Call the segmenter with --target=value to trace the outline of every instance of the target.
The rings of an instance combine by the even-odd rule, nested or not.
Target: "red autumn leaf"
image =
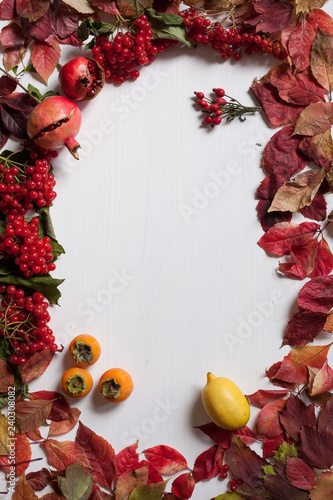
[[[50,24],[49,11],[47,11],[41,18],[31,24],[27,19],[23,19],[21,23],[23,31],[26,37],[36,40],[44,41],[45,42],[51,44],[53,43],[55,36],[54,32]]]
[[[5,133],[6,133],[20,139],[23,139],[27,137],[26,128],[27,116],[22,112],[9,107],[5,104],[2,104],[0,108],[1,123],[1,127]]]
[[[292,177],[292,176],[305,168],[308,162],[308,158],[299,150],[299,146],[302,140],[302,137],[295,136],[291,137],[295,125],[291,125],[281,129],[275,134],[273,136],[265,147],[262,165],[266,172],[273,173],[277,176],[277,189],[282,185],[282,181],[286,181]]]
[[[117,7],[117,5],[115,1],[105,0],[90,0],[90,4],[95,8],[104,12],[108,14],[115,15],[119,15],[120,13]]]
[[[304,346],[293,348],[287,356],[285,356],[281,364],[277,369],[272,377],[274,379],[293,384],[299,385],[307,382],[309,377],[308,372],[308,366],[318,368],[322,367],[326,360],[331,343],[327,345],[311,346]]]
[[[75,440],[85,452],[88,458],[90,465],[90,467],[94,472],[93,480],[105,488],[111,490],[111,488],[115,473],[113,462],[115,455],[114,449],[105,439],[98,435],[80,422],[79,425]]]
[[[313,239],[306,243],[305,245],[292,247],[290,253],[290,257],[288,262],[282,263],[279,264],[279,271],[289,278],[298,279],[303,280],[313,272],[314,268],[316,255],[318,247],[318,243],[317,239]]]
[[[247,19],[245,23],[256,26],[256,31],[272,33],[282,30],[288,22],[291,16],[292,8],[290,4],[287,0],[276,0],[273,2],[270,0],[256,0],[254,7],[257,14]]]
[[[18,110],[22,112],[26,115],[30,114],[33,108],[38,104],[38,100],[32,96],[26,93],[18,92],[14,92],[7,96],[3,97],[3,102],[9,107],[15,110]]]
[[[280,433],[279,435],[269,438],[264,438],[262,447],[263,453],[263,458],[269,458],[273,456],[274,456],[274,452],[278,450],[281,444],[286,441],[286,439],[284,433]]]
[[[325,429],[320,433],[314,426],[303,426],[300,432],[301,443],[298,448],[299,456],[311,467],[322,469],[329,469],[333,464],[333,434]]]
[[[138,468],[139,464],[139,454],[137,453],[138,441],[132,445],[125,448],[115,455],[113,462],[116,472],[117,478],[127,470],[134,470]]]
[[[327,392],[333,388],[333,370],[326,362],[321,369],[313,368],[309,367],[309,396],[316,396],[323,393]]]
[[[15,16],[16,18],[15,6],[16,0],[3,0],[0,5],[0,18],[3,20],[12,20]]]
[[[295,122],[304,108],[305,107],[300,107],[286,104],[280,97],[277,90],[273,85],[256,81],[252,85],[250,89],[260,104],[264,111],[269,122],[276,127],[290,124]]]
[[[230,446],[232,435],[232,431],[222,429],[214,423],[212,422],[196,427],[203,432],[209,437],[218,445],[225,449],[229,448]]]
[[[310,63],[310,51],[318,30],[318,26],[314,19],[310,16],[300,16],[296,27],[290,37],[288,47],[288,51],[292,60],[293,64],[298,71],[301,72],[307,69]]]
[[[259,246],[266,251],[276,256],[285,256],[292,248],[292,246],[299,245],[303,245],[311,239],[320,228],[318,224],[310,222],[306,222],[299,224],[285,222],[283,223],[279,223],[271,228],[262,236],[258,242]]]
[[[154,9],[158,12],[176,14],[178,14],[180,4],[182,3],[181,0],[154,0],[153,5]]]
[[[98,491],[94,491],[91,498],[88,499],[90,500],[114,500],[114,496],[102,491],[96,490]]]
[[[318,221],[323,221],[327,216],[327,204],[325,198],[321,192],[317,192],[311,204],[311,205],[302,208],[300,211],[304,217],[310,219]],[[318,255],[319,248],[316,254]],[[330,272],[323,274],[329,274]],[[318,245],[320,246],[321,241]]]
[[[20,477],[29,466],[32,454],[30,443],[26,435],[16,434],[12,437],[15,441],[15,465],[11,462],[8,456],[0,456],[0,467],[9,475],[11,471],[11,467],[15,467],[15,477]]]
[[[298,298],[298,303],[301,307],[310,311],[322,313],[328,313],[333,306],[333,274],[328,276],[324,276],[313,278],[303,286],[299,293]]]
[[[313,18],[317,24],[320,29],[325,33],[331,35],[329,36],[333,36],[333,20],[331,16],[327,13],[321,9],[316,9],[312,10],[308,15],[308,16]]]
[[[193,477],[196,483],[205,480],[210,479],[219,475],[221,471],[221,469],[223,458],[223,454],[224,452],[220,446],[215,445],[210,448],[198,456],[194,463],[193,472]]]
[[[2,148],[7,142],[9,138],[9,134],[8,136],[1,128],[1,122],[0,125],[0,148]]]
[[[43,439],[39,429],[38,428],[31,431],[25,433],[25,434],[30,440],[34,441],[38,441]]]
[[[165,445],[159,445],[145,450],[144,449],[143,453],[148,461],[160,474],[165,475],[170,475],[188,468],[186,458],[175,449]]]
[[[26,479],[24,473],[20,478],[15,488],[15,490],[12,497],[12,500],[39,500],[31,486]]]
[[[328,499],[333,497],[333,471],[324,471],[317,477],[314,488],[310,491],[310,500],[319,500]]]
[[[256,192],[256,197],[262,200],[267,200],[271,201],[274,197],[275,194],[280,187],[283,183],[283,179],[273,174],[270,174],[265,177],[260,184]]]
[[[52,467],[61,471],[66,469],[70,465],[76,463],[90,470],[90,464],[87,456],[84,450],[76,443],[72,441],[59,441],[50,439],[40,444],[40,445],[44,450],[47,456],[48,462]]]
[[[266,437],[273,437],[279,435],[282,431],[279,420],[279,412],[284,408],[286,404],[286,400],[281,400],[281,399],[266,404],[261,410],[258,416],[256,424],[256,431],[259,436]]]
[[[263,476],[263,467],[267,465],[267,461],[261,457],[250,448],[243,443],[239,438],[233,437],[230,449],[226,451],[226,461],[230,466],[233,475],[240,479],[252,488],[257,488],[260,490],[264,489]]]
[[[62,4],[61,9],[58,4],[53,3],[49,11],[49,18],[50,24],[55,34],[60,38],[64,39],[68,37],[77,31],[79,25],[78,20],[78,15],[70,11],[68,7]]]
[[[24,54],[26,50],[23,45],[22,47],[11,49],[5,49],[3,55],[3,63],[6,71],[11,71],[13,67],[17,66],[20,62],[21,60],[21,56],[22,52]]]
[[[186,500],[191,497],[195,487],[195,481],[191,473],[184,473],[179,476],[173,481],[171,490],[173,494],[177,495],[180,499]]]
[[[277,223],[286,222],[290,222],[292,218],[292,212],[268,212],[271,205],[271,200],[259,200],[257,207],[258,217],[261,223],[261,225],[264,231],[267,231]]]
[[[28,18],[29,22],[33,22],[43,16],[50,6],[50,2],[47,0],[16,0],[16,11],[19,16],[23,18]]]
[[[24,35],[20,26],[14,22],[13,22],[1,29],[0,40],[1,43],[4,48],[19,48],[25,45],[26,39]]]
[[[42,468],[41,470],[34,472],[32,472],[26,475],[26,479],[33,489],[35,491],[40,491],[46,487],[49,483],[49,481],[51,477],[50,471],[46,468]]]
[[[12,387],[14,384],[14,376],[10,365],[1,359],[0,360],[0,392],[3,393],[8,391],[8,387]]]
[[[16,402],[15,410],[16,414],[16,426],[21,434],[34,430],[44,424],[50,412],[52,405],[52,401],[42,400],[25,400]]]
[[[53,421],[58,421],[67,420],[72,414],[72,410],[63,395],[55,391],[47,391],[43,390],[36,392],[30,393],[30,398],[34,400],[37,399],[50,400],[54,401],[53,402],[52,408],[48,418]]]
[[[274,401],[282,399],[290,392],[287,390],[259,390],[254,393],[250,395],[245,396],[250,404],[259,408],[263,408],[267,404]]]
[[[326,403],[321,410],[319,415],[318,418],[318,422],[317,424],[318,430],[321,434],[324,430],[330,431],[329,432],[333,433],[333,401],[331,400]]]
[[[54,436],[64,434],[68,432],[73,429],[76,425],[79,419],[81,412],[79,409],[75,407],[71,409],[71,416],[68,418],[64,420],[58,421],[52,421],[49,430],[48,439],[52,436]]]
[[[294,390],[296,387],[294,383],[292,382],[287,382],[276,377],[276,375],[278,372],[282,364],[282,362],[278,362],[274,364],[270,367],[270,368],[266,370],[266,375],[269,379],[272,384],[278,386],[283,387],[289,390]]]
[[[53,72],[56,67],[60,57],[61,50],[58,42],[54,40],[52,47],[47,43],[36,40],[35,41],[32,49],[31,60],[36,70],[42,78],[46,85],[49,78]]]
[[[294,486],[302,490],[308,490],[314,487],[315,481],[315,474],[314,470],[307,465],[302,459],[291,457],[287,459],[286,471],[286,475],[290,483]]]
[[[333,86],[333,45],[331,36],[323,33],[319,30],[316,38],[313,44],[311,52],[311,70],[313,74],[316,79],[325,90],[330,93]]]
[[[156,470],[151,464],[147,464],[149,465],[148,470],[148,483],[155,483],[163,481],[163,478]],[[141,463],[143,462],[142,460]]]
[[[291,395],[287,401],[285,410],[280,413],[280,421],[284,429],[289,436],[295,441],[299,441],[299,433],[302,426],[305,425],[316,426],[315,406],[313,404],[307,405],[297,396]]]
[[[232,430],[232,435],[233,435],[240,438],[245,444],[250,444],[255,442],[259,440],[258,439],[256,435],[249,427],[245,426],[241,428],[233,431]]]
[[[333,124],[333,103],[329,102],[321,102],[319,103],[312,103],[303,110],[298,118],[296,122],[294,131],[292,135],[300,134],[306,136],[313,136],[322,133],[331,128]]]
[[[289,321],[282,345],[299,346],[303,346],[310,342],[312,342],[315,337],[321,333],[325,325],[327,316],[321,313],[315,313],[311,311],[302,310],[302,311],[295,313]]]
[[[3,75],[0,79],[0,96],[3,97],[7,96],[11,94],[16,90],[17,84],[16,80],[6,75]]]
[[[124,500],[129,498],[131,492],[140,484],[147,484],[148,480],[148,465],[142,467],[135,470],[128,470],[121,474],[117,481],[115,493],[117,499]]]
[[[27,363],[24,366],[22,370],[22,379],[23,383],[28,383],[35,379],[43,374],[49,365],[53,358],[53,354],[48,350],[44,350],[46,351],[41,351],[36,353],[28,359]]]
[[[57,37],[56,38],[59,44],[65,45],[69,45],[77,47],[81,46],[83,42],[78,37],[75,32],[73,34],[65,38],[61,38]]]
[[[325,101],[325,91],[313,78],[309,70],[306,70],[301,73],[299,73],[292,71],[287,63],[282,64],[272,68],[261,80],[262,82],[272,84],[278,91],[280,97],[286,102],[300,107],[309,105],[311,103],[316,103],[319,101]]]

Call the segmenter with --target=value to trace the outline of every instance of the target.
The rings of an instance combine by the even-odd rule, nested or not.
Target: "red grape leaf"
[[[26,479],[25,475],[23,474],[22,474],[15,488],[15,490],[12,497],[12,500],[39,500],[31,486]]]
[[[3,20],[12,20],[15,16],[16,18],[15,6],[16,0],[3,0],[0,5],[0,18]]]
[[[58,43],[55,39],[52,46],[44,42],[35,39],[32,50],[31,59],[33,65],[36,70],[42,78],[46,85],[49,78],[53,72],[56,67],[60,57],[61,50]]]
[[[196,483],[203,480],[210,479],[219,475],[221,471],[224,450],[219,446],[215,445],[210,448],[198,456],[195,461],[193,469],[193,477]]]
[[[125,448],[115,455],[113,462],[117,478],[127,470],[136,470],[139,465],[139,456],[137,452],[138,442],[137,442],[132,445]]]
[[[48,350],[44,350],[46,351],[41,351],[36,353],[28,359],[27,363],[24,366],[22,370],[22,383],[28,383],[35,379],[43,374],[49,365],[53,358],[53,354]]]
[[[254,7],[257,14],[247,19],[245,23],[256,26],[256,31],[272,33],[282,30],[286,25],[291,17],[292,7],[290,3],[286,0],[276,0],[273,2],[270,0],[256,0]]]
[[[316,135],[312,137],[305,137],[300,143],[298,148],[308,159],[314,161],[318,165],[326,170],[330,169],[332,163],[333,153],[333,142],[330,128],[324,132],[320,134]]]
[[[51,466],[61,471],[66,469],[70,465],[76,463],[90,470],[90,464],[87,456],[84,450],[76,443],[72,441],[62,441],[62,442],[50,439],[40,444],[40,445],[44,450],[47,456],[48,462]]]
[[[266,369],[266,375],[269,379],[270,381],[273,385],[283,387],[289,390],[295,390],[296,386],[293,382],[287,382],[283,380],[278,379],[276,376],[282,364],[282,362],[277,362],[272,365],[269,369]]]
[[[173,481],[171,490],[173,494],[184,500],[186,500],[191,497],[195,487],[195,481],[191,473],[184,473],[180,475]]]
[[[112,15],[119,15],[120,13],[117,6],[116,2],[112,0],[89,0],[91,5],[95,8],[102,11]]]
[[[329,312],[333,306],[333,274],[328,276],[322,276],[313,278],[303,286],[298,295],[298,304],[304,309],[325,314]]]
[[[324,328],[327,316],[323,313],[316,313],[312,311],[303,310],[294,314],[288,323],[288,324],[282,345],[299,346],[303,346],[312,341],[318,335],[319,335]]]
[[[325,199],[322,193],[318,192],[315,196],[310,206],[303,207],[300,211],[305,218],[307,218],[318,221],[321,221],[325,219],[327,215],[327,204]],[[324,241],[322,239],[319,243],[319,247],[316,256],[316,260],[319,252],[324,251],[326,255],[326,248],[324,244],[320,244]],[[326,272],[321,272],[317,275],[328,274],[332,271]],[[320,266],[320,261],[318,260],[317,264]],[[323,270],[325,267],[323,265]]]
[[[307,13],[316,8],[321,8],[328,1],[326,0],[295,0],[296,12],[296,14],[303,13]]]
[[[15,406],[16,416],[16,426],[20,433],[25,433],[34,430],[44,424],[50,412],[53,402],[46,400],[26,400],[22,401],[18,401]]]
[[[310,51],[317,34],[318,26],[315,20],[310,16],[299,16],[298,23],[295,29],[290,36],[288,47],[288,51],[292,60],[293,64],[297,70],[297,71],[302,72],[308,68],[310,63]],[[311,77],[308,72],[309,81]]]
[[[289,179],[295,174],[305,168],[308,162],[308,158],[299,150],[299,146],[304,138],[297,136],[290,137],[295,125],[291,125],[281,129],[276,133],[272,137],[265,147],[262,164],[264,169],[267,173],[274,173],[277,177],[277,184],[280,184],[282,180],[285,181]]]
[[[10,107],[3,103],[0,108],[1,122],[2,127],[6,133],[20,139],[23,139],[27,137],[26,130],[26,126],[27,118],[25,114],[21,111],[16,110]]]
[[[271,202],[270,200],[259,200],[257,207],[258,217],[260,221],[263,231],[267,231],[276,224],[283,222],[290,222],[292,218],[292,214],[289,212],[268,212]]]
[[[23,18],[28,18],[29,22],[33,22],[43,16],[50,6],[50,2],[47,0],[16,0],[16,11],[19,16]]]
[[[49,10],[49,18],[50,24],[55,34],[59,37],[63,39],[68,37],[77,31],[79,25],[78,20],[78,15],[70,11],[66,5],[62,4],[61,9],[58,3],[56,5],[54,2]]]
[[[311,239],[320,228],[318,224],[310,222],[306,222],[299,224],[284,222],[277,224],[271,228],[262,236],[258,242],[259,246],[266,251],[276,256],[283,256],[289,253],[293,246],[303,245]]]
[[[262,82],[272,84],[278,91],[280,97],[286,102],[300,107],[309,105],[310,103],[314,103],[325,100],[325,91],[313,78],[309,70],[304,71],[301,73],[296,73],[292,71],[287,63],[286,63],[273,67],[261,80]]]
[[[298,448],[299,455],[310,467],[314,467],[320,469],[329,469],[333,464],[333,434],[329,431],[325,429],[320,433],[315,427],[306,425],[301,428],[300,433],[301,442]]]
[[[310,16],[315,20],[318,25],[318,26],[323,32],[332,36],[333,36],[333,20],[331,16],[327,13],[324,11],[320,9],[315,9],[310,13],[307,15]]]
[[[308,242],[302,246],[293,246],[290,252],[290,257],[288,262],[283,263],[279,263],[279,271],[283,273],[286,276],[290,278],[303,280],[313,272],[315,264],[315,260],[317,252],[318,246],[318,239],[313,239]]]
[[[319,103],[311,103],[306,109],[302,111],[298,119],[297,119],[294,131],[292,135],[300,134],[307,136],[313,136],[324,132],[328,129],[330,129],[333,123],[333,103],[329,102],[321,102]]]
[[[14,384],[14,376],[10,365],[6,362],[1,359],[0,360],[0,391],[1,393],[6,392],[7,394],[8,388],[8,387],[12,387]]]
[[[115,476],[115,472],[113,464],[113,460],[115,456],[115,453],[113,448],[105,439],[98,435],[80,422],[77,432],[75,440],[85,452],[89,460],[90,466],[94,473],[93,477],[95,482],[107,489],[111,490],[112,483]]]
[[[279,412],[284,408],[286,404],[286,400],[280,399],[279,400],[270,402],[265,405],[261,410],[258,416],[256,424],[256,431],[259,436],[266,437],[273,437],[279,435],[282,431],[279,420]]]
[[[331,36],[326,34],[319,30],[316,38],[313,44],[311,52],[311,70],[314,76],[320,85],[330,93],[333,88],[333,41]]]
[[[7,456],[0,456],[0,466],[6,474],[10,474],[11,470],[11,466],[15,468],[15,477],[20,477],[24,472],[30,464],[32,452],[29,440],[24,434],[15,434],[12,439],[15,439],[15,462],[15,466],[11,459],[11,458]]]
[[[307,405],[298,397],[294,395],[290,395],[287,401],[285,410],[280,413],[280,421],[284,429],[289,436],[295,441],[299,441],[299,434],[300,430],[303,425],[311,425],[315,426],[316,424],[315,408],[314,404]]]
[[[28,482],[32,487],[34,491],[40,491],[46,487],[49,483],[50,477],[51,479],[51,474],[49,470],[46,468],[42,468],[41,470],[34,472],[32,472],[26,475],[26,479]]]
[[[16,80],[6,75],[3,75],[0,79],[0,96],[3,97],[7,96],[11,94],[16,90],[17,84]]]
[[[285,211],[296,212],[302,209],[302,208],[311,204],[323,181],[325,176],[325,172],[322,168],[321,170],[309,170],[298,175],[290,181],[282,185],[278,190],[272,202],[269,212],[276,211]]]
[[[274,456],[274,452],[278,450],[281,444],[286,441],[285,435],[284,433],[280,433],[279,435],[269,438],[264,438],[262,447],[263,451],[263,457],[265,458],[269,458],[273,456]]]
[[[333,370],[326,362],[321,369],[314,368],[308,367],[309,371],[309,396],[316,396],[323,393],[327,392],[333,388]]]
[[[157,445],[159,446],[152,447],[143,451],[143,453],[148,461],[160,474],[165,475],[170,475],[188,468],[186,458],[175,449],[165,445]]]
[[[314,470],[307,465],[304,461],[298,458],[292,457],[287,458],[286,473],[287,478],[292,485],[300,489],[305,490],[309,490],[314,486],[315,482],[315,474]]]
[[[27,37],[32,39],[37,40],[43,41],[52,45],[53,41],[55,37],[55,34],[50,24],[49,11],[47,11],[42,17],[35,22],[31,23],[26,19],[22,19],[22,28],[24,33]]]
[[[310,500],[321,500],[326,499],[333,498],[333,471],[325,471],[320,474],[317,478],[315,482],[315,486],[313,488],[310,492]]]
[[[226,451],[226,461],[230,466],[233,475],[240,479],[252,488],[257,489],[260,491],[264,489],[263,476],[263,467],[267,465],[267,461],[261,457],[245,444],[237,437],[233,437],[230,449]]]
[[[325,429],[331,432],[332,434],[333,430],[333,401],[329,399],[324,405],[319,414],[317,426],[320,433],[324,431]]]
[[[58,421],[52,421],[49,430],[48,439],[52,436],[54,436],[64,434],[68,432],[73,429],[76,425],[80,416],[81,412],[79,409],[75,407],[71,409],[71,416],[68,418],[64,420]]]
[[[273,85],[259,82],[255,80],[250,89],[260,104],[264,111],[269,122],[274,126],[279,127],[277,126],[287,125],[296,121],[300,114],[305,108],[287,104],[281,99],[277,90]]]
[[[245,396],[250,404],[259,408],[263,408],[267,404],[271,402],[277,400],[282,399],[290,392],[287,390],[259,390],[254,393],[250,395]]]
[[[0,38],[1,45],[5,48],[19,48],[25,45],[26,39],[24,35],[20,26],[14,22],[13,22],[8,25],[3,27],[1,31]]]

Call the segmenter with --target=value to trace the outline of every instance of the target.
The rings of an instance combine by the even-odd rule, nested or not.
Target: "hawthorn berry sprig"
[[[209,113],[202,123],[206,125],[210,125],[213,127],[221,124],[224,117],[228,123],[238,117],[241,122],[246,120],[245,114],[252,114],[262,109],[259,107],[250,107],[242,105],[238,100],[225,94],[224,88],[214,88],[213,91],[216,97],[212,100],[205,96],[203,92],[194,92],[197,98],[196,103],[202,108],[202,112]],[[225,97],[229,99],[228,102]]]

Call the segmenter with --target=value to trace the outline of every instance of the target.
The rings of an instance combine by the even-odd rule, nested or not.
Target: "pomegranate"
[[[57,149],[65,146],[76,159],[79,159],[78,150],[80,146],[75,137],[79,131],[81,123],[81,113],[77,105],[66,97],[58,96],[52,96],[43,100],[33,109],[28,118],[27,123],[27,133],[34,143],[40,147],[47,150]]]
[[[61,69],[59,75],[59,80],[62,90],[69,98],[80,101],[85,100],[89,100],[95,97],[101,90],[104,84],[105,80],[104,70],[98,62],[93,59],[80,56],[68,61]]]

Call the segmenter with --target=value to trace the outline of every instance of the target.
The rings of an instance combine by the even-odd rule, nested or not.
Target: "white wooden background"
[[[64,150],[54,163],[58,194],[52,212],[56,232],[67,253],[58,260],[54,277],[66,277],[59,306],[52,309],[52,327],[59,343],[65,346],[64,354],[58,354],[45,374],[30,385],[31,390],[60,390],[61,373],[72,365],[66,351],[72,337],[83,332],[96,336],[102,347],[101,359],[90,369],[96,386],[83,401],[72,401],[82,410],[81,421],[111,442],[116,452],[139,439],[139,451],[158,444],[168,444],[183,453],[191,468],[196,457],[214,443],[193,427],[209,421],[201,402],[201,391],[206,382],[206,371],[230,378],[247,394],[269,386],[265,378],[265,369],[288,353],[289,347],[280,348],[284,329],[294,307],[297,293],[304,283],[277,276],[278,259],[270,258],[256,245],[263,232],[256,216],[254,192],[264,175],[259,165],[264,147],[275,130],[269,127],[262,114],[211,129],[200,128],[201,116],[192,100],[194,89],[207,93],[214,87],[221,87],[245,104],[254,105],[248,89],[254,78],[263,76],[276,61],[268,56],[244,57],[240,63],[222,63],[210,49],[189,50],[175,47],[158,56],[155,62],[142,70],[140,78],[119,87],[109,84],[93,102],[81,105],[83,124],[78,138],[82,148],[79,163]],[[135,387],[131,398],[119,405],[106,404],[97,393],[99,376],[110,367],[122,367],[131,373]],[[192,499],[206,500],[225,491],[227,482],[217,479],[197,484]],[[71,48],[64,52],[63,62],[81,51]],[[33,446],[33,457],[44,455],[38,446]],[[333,4],[329,1],[324,9],[333,16]],[[38,470],[43,462],[35,462],[28,470]],[[51,78],[50,87],[57,89],[57,78]],[[250,424],[255,422],[256,410],[252,409]],[[33,83],[43,91],[43,85],[34,79]],[[317,342],[328,342],[322,335]],[[73,432],[62,439],[74,438]]]

